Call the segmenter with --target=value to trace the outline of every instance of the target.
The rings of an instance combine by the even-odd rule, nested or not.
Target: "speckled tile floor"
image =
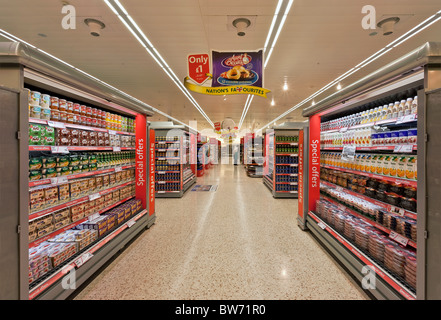
[[[218,165],[206,172],[205,176],[198,178],[197,184],[213,184],[219,186],[216,192],[193,192],[189,189],[182,199],[156,199],[156,223],[142,234],[74,298],[78,300],[146,300],[228,299],[251,300],[261,299],[320,300],[360,300],[369,299],[363,292],[308,233],[301,231],[296,222],[297,199],[274,199],[260,178],[248,178],[242,166]]]

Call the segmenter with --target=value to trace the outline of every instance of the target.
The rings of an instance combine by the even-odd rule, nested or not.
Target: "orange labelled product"
[[[60,113],[60,121],[63,122],[67,122],[67,112],[62,111],[58,112]]]
[[[401,156],[398,161],[397,166],[397,177],[400,178],[405,178],[406,176],[407,158],[407,156]]]
[[[81,105],[80,108],[80,114],[84,116],[86,116],[87,112],[87,107],[85,105]]]
[[[391,177],[396,177],[397,175],[397,170],[399,158],[398,156],[392,156],[390,163],[390,167],[389,174]]]
[[[81,114],[81,108],[80,104],[76,103],[74,103],[73,106],[73,113],[79,115]]]
[[[73,102],[69,101],[67,101],[67,112],[72,113],[73,113],[74,110],[73,105],[74,105]]]
[[[67,101],[64,99],[60,99],[59,102],[59,110],[65,112],[67,111]]]
[[[412,156],[407,159],[407,160],[405,172],[405,176],[407,179],[416,180],[416,168],[417,160],[416,156]]]

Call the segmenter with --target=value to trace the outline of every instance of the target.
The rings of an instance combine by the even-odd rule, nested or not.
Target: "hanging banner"
[[[245,94],[257,95],[266,98],[267,93],[271,91],[263,87],[263,50],[252,51],[228,52],[212,51],[212,59],[211,63],[212,69],[212,73],[204,73],[207,69],[207,55],[199,54],[188,55],[188,75],[184,80],[184,84],[186,88],[194,92],[210,95],[222,95]],[[211,79],[211,87],[209,83]]]

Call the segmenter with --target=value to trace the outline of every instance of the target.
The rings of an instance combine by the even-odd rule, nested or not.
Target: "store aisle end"
[[[308,233],[301,231],[296,224],[297,199],[274,199],[260,179],[248,178],[243,166],[215,165],[197,180],[197,185],[217,185],[217,191],[188,191],[182,199],[156,199],[157,223],[142,234],[84,288],[74,299],[80,300],[127,299],[183,299],[289,299],[293,300],[308,299],[330,300],[341,299],[358,300],[369,299],[364,293]]]

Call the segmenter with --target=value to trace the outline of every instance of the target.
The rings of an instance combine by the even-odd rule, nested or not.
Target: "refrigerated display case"
[[[156,197],[160,198],[177,197],[182,197],[189,188],[196,182],[195,167],[196,158],[195,149],[195,134],[188,131],[183,125],[175,125],[171,122],[151,122],[150,126],[155,132],[155,187]]]
[[[5,299],[39,300],[67,298],[135,237],[155,223],[154,198],[148,178],[152,162],[147,151],[150,147],[148,141],[150,133],[146,119],[153,114],[149,107],[117,90],[58,60],[46,55],[35,48],[18,43],[0,43],[0,67],[1,134],[2,161],[8,162],[8,169],[0,172],[3,204],[1,229],[2,239],[1,253],[3,269],[10,271],[1,275],[0,296]]]
[[[298,198],[299,150],[299,134],[305,124],[302,123],[292,122],[288,122],[266,131],[265,140],[265,159],[263,173],[263,184],[269,188],[274,198]]]
[[[244,155],[245,169],[249,177],[258,178],[263,178],[264,155],[264,151],[263,149],[264,145],[262,136],[257,136],[253,133],[247,133],[244,137]]]
[[[308,140],[305,152],[305,160],[308,168],[304,173],[306,202],[299,209],[299,221],[319,239],[321,243],[359,282],[361,287],[378,299],[400,299],[407,300],[440,298],[439,254],[440,224],[439,211],[440,193],[439,143],[435,137],[441,133],[439,128],[441,92],[440,70],[441,60],[441,45],[437,43],[428,43],[372,73],[303,111],[304,116],[309,117]]]

